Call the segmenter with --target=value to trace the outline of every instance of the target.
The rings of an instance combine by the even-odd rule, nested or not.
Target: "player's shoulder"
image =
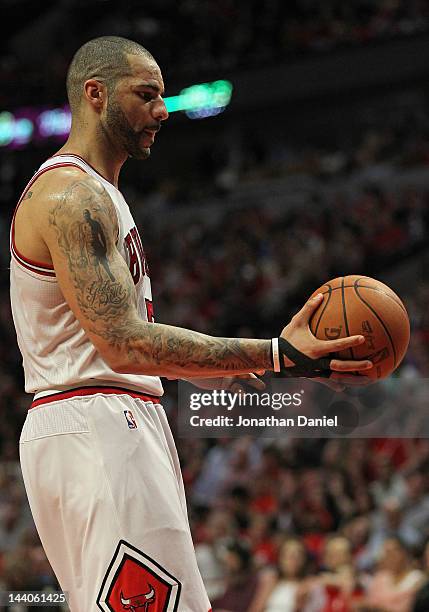
[[[65,167],[50,168],[48,172],[42,173],[34,182],[31,187],[33,197],[40,198],[45,202],[50,203],[55,202],[60,198],[70,200],[80,200],[83,194],[87,194],[87,197],[93,196],[104,197],[108,195],[101,181],[86,172],[82,169],[76,166],[63,166]]]
[[[80,217],[85,210],[99,211],[114,222],[116,217],[113,203],[101,181],[78,167],[65,166],[63,167],[53,168],[39,176],[31,186],[32,198],[35,205],[31,207],[37,225],[52,222],[54,217],[67,216],[70,220],[76,216]]]

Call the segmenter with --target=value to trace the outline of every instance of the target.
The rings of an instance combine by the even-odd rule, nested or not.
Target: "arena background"
[[[187,86],[226,80],[233,85],[231,100],[223,109],[215,104],[193,113],[174,112],[158,137],[148,163],[127,162],[120,185],[134,213],[148,257],[153,288],[156,320],[221,336],[273,337],[316,287],[329,278],[350,273],[368,274],[389,283],[404,299],[412,321],[412,339],[407,357],[396,375],[418,382],[429,374],[429,254],[427,244],[429,216],[429,7],[425,0],[275,0],[236,2],[231,0],[57,1],[0,0],[3,29],[0,60],[0,222],[1,248],[0,357],[0,590],[55,588],[55,580],[35,532],[21,480],[18,458],[18,438],[30,399],[23,391],[23,379],[8,298],[8,234],[11,215],[22,188],[40,163],[60,147],[64,116],[51,115],[53,129],[32,133],[28,118],[66,105],[65,72],[75,50],[89,38],[106,34],[122,35],[143,43],[153,54],[162,68],[168,96],[176,96]],[[429,444],[427,439],[317,440],[222,439],[196,440],[177,438],[188,498],[190,518],[199,562],[215,611],[246,612],[345,611],[401,612],[429,609],[428,599],[414,605],[414,592],[424,583],[429,561],[425,546],[429,531]],[[165,405],[175,428],[177,384],[167,383]]]

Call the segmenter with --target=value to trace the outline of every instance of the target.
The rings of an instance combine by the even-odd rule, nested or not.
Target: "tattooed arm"
[[[218,338],[181,328],[144,321],[138,316],[134,283],[125,261],[116,248],[115,241],[118,232],[116,212],[110,198],[100,183],[93,178],[77,171],[67,173],[67,182],[61,181],[61,189],[50,190],[47,223],[43,236],[49,250],[60,286],[67,301],[86,332],[106,362],[116,371],[127,373],[141,373],[174,377],[205,377],[241,374],[255,371],[272,369],[270,340]]]
[[[59,284],[68,303],[91,340],[107,363],[116,371],[125,373],[148,374],[180,378],[212,377],[245,374],[257,371],[273,369],[270,340],[219,338],[176,327],[143,321],[138,315],[135,288],[128,267],[116,247],[115,240],[118,234],[118,223],[113,203],[99,181],[80,171],[57,172],[57,177],[45,192],[41,213],[42,221],[37,221],[38,230],[50,254]],[[338,352],[364,343],[364,336],[355,336],[328,341],[316,340],[309,328],[309,321],[324,296],[320,295],[308,301],[283,330],[281,336],[306,356],[315,359],[333,352]],[[331,359],[330,368],[339,372],[363,370],[373,367],[367,360],[360,361]],[[294,365],[284,354],[282,358],[286,367]]]

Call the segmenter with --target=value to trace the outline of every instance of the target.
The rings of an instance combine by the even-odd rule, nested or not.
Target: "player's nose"
[[[158,121],[165,121],[169,116],[166,105],[163,99],[161,99],[154,105],[153,110],[153,117]]]

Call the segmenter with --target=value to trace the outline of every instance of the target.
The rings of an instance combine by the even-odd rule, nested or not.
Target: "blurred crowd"
[[[147,46],[170,77],[185,79],[214,76],[237,69],[287,61],[304,54],[321,53],[343,46],[354,46],[427,31],[429,24],[429,10],[426,0],[323,0],[296,0],[287,3],[281,0],[251,1],[240,3],[229,0],[189,0],[178,2],[171,0],[131,0],[125,3],[114,0],[46,0],[42,6],[25,0],[4,2],[8,4],[9,26],[2,44],[4,48],[0,61],[0,75],[2,86],[0,106],[14,105],[20,100],[22,87],[40,102],[61,102],[64,97],[64,76],[71,57],[78,46],[89,39],[106,33],[128,37]],[[49,55],[50,62],[43,61]]]
[[[157,320],[221,336],[273,337],[320,284],[337,275],[360,273],[378,277],[399,292],[409,311],[413,333],[407,357],[397,376],[413,380],[429,377],[429,274],[427,240],[429,229],[429,120],[423,108],[415,107],[367,115],[349,143],[335,137],[325,146],[286,143],[269,135],[272,142],[229,133],[229,146],[214,143],[198,153],[199,165],[186,173],[153,182],[142,201],[136,177],[122,185],[137,220],[148,256]],[[417,612],[429,611],[429,478],[429,441],[424,439],[321,440],[291,439],[177,439],[198,560],[215,612]],[[0,589],[55,589],[55,579],[35,533],[20,476],[17,441],[30,399],[23,392],[21,364],[7,298],[9,252],[0,251],[0,389]],[[25,182],[23,174],[33,164],[31,152],[17,152],[0,158],[1,193],[0,242],[6,246],[11,210]],[[424,2],[347,2],[354,19],[362,7],[373,20],[377,11],[424,10]],[[175,429],[176,383],[166,382],[165,406]],[[325,5],[341,12],[339,2],[318,3],[315,21]],[[316,7],[314,2],[293,3],[302,10]],[[280,10],[283,3],[272,2],[272,10]]]
[[[429,549],[426,545],[429,534],[429,494],[427,472],[429,457],[428,440],[286,440],[275,444],[266,439],[264,446],[253,439],[239,438],[230,443],[226,440],[217,441],[208,451],[201,440],[183,443],[186,459],[184,475],[193,504],[193,527],[198,561],[212,599],[213,611],[250,612],[365,612],[406,612],[414,609],[416,594],[428,579]]]

